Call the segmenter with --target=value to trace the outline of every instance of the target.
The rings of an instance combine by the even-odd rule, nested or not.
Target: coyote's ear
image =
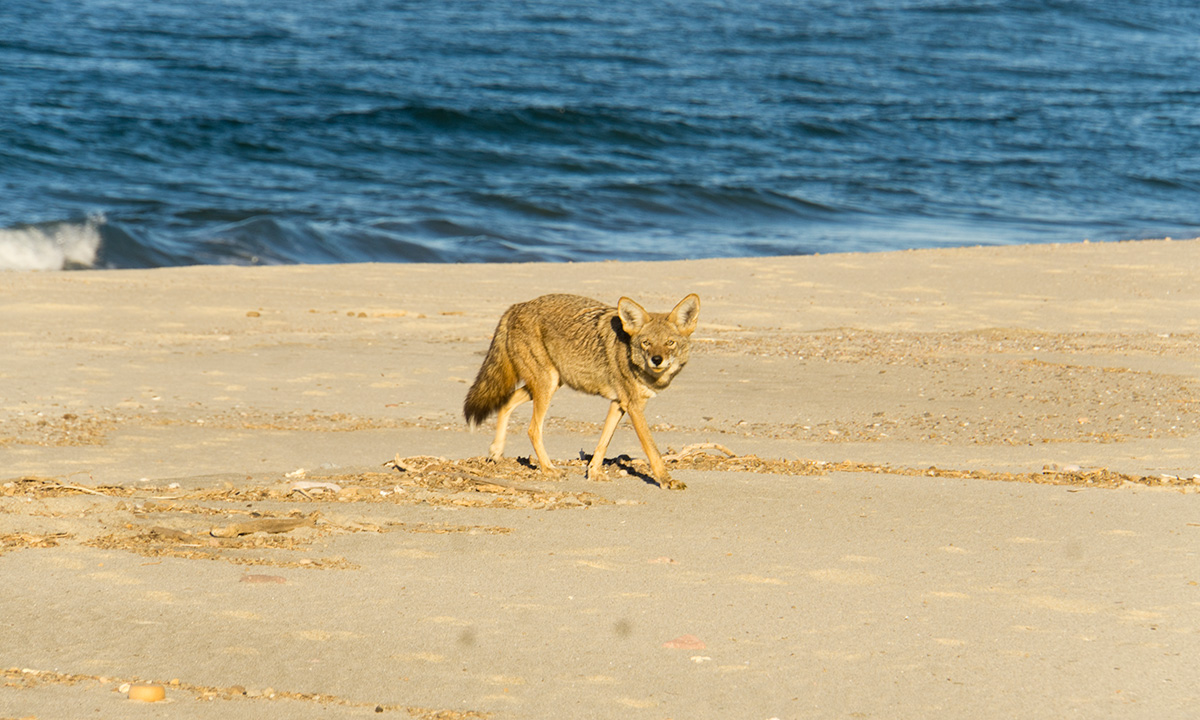
[[[626,333],[633,335],[637,333],[649,320],[649,314],[641,305],[626,297],[622,297],[618,302],[617,306],[622,325]]]
[[[694,293],[689,295],[677,304],[670,314],[669,320],[676,325],[681,333],[686,336],[692,334],[696,327],[698,320],[698,314],[700,307],[700,298]]]

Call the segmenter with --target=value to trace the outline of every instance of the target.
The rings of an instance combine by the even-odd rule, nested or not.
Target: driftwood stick
[[[70,484],[51,479],[47,479],[42,481],[56,487],[62,488],[104,497],[112,497],[112,496],[102,492],[78,485]]]
[[[540,490],[521,486],[501,481],[476,476],[466,472],[460,471],[447,474],[452,478],[464,480],[479,487],[491,486],[525,493],[534,494],[541,492]]]
[[[314,527],[319,514],[315,512],[306,517],[298,518],[264,518],[240,523],[236,523],[222,527],[213,527],[210,531],[211,536],[221,538],[231,538],[258,532],[275,533],[283,533],[302,527]]]

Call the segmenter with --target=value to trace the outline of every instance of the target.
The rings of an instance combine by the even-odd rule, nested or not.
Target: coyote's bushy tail
[[[463,408],[464,415],[469,425],[477,425],[499,410],[512,395],[518,381],[518,377],[507,350],[506,316],[497,327],[486,357],[466,397]]]

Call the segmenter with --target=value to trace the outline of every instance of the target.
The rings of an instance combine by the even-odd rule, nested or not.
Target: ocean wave
[[[748,221],[766,223],[785,221],[833,221],[839,216],[839,210],[829,205],[795,196],[784,192],[737,185],[706,185],[682,182],[611,185],[597,189],[614,205],[631,210],[632,214],[686,216],[707,221],[722,221],[743,223]]]
[[[0,270],[48,270],[85,269],[94,267],[101,244],[100,228],[104,223],[103,216],[96,216],[81,222],[53,222],[0,229]]]
[[[1038,242],[1196,234],[1200,124],[1194,110],[1200,61],[1181,35],[1197,28],[1200,11],[1175,3],[924,0],[800,3],[766,0],[743,3],[486,3],[465,13],[455,4],[387,2],[260,3],[84,3],[79,13],[46,13],[44,0],[5,0],[5,16],[16,17],[23,32],[0,40],[12,103],[0,117],[0,267],[29,269],[234,264],[649,259],[871,250],[976,242]]]
[[[585,141],[610,143],[657,148],[675,144],[696,136],[708,136],[710,132],[696,126],[689,119],[670,113],[647,113],[639,110],[600,106],[495,106],[459,107],[413,103],[379,107],[359,111],[338,112],[322,120],[322,125],[378,127],[394,132],[401,130],[502,138],[511,142],[534,139],[575,145]]]

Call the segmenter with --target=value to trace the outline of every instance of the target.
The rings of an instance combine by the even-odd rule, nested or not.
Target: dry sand
[[[929,718],[1192,717],[1200,697],[1200,241],[1157,241],[669,263],[479,266],[378,265],[0,274],[0,717],[69,718]],[[468,432],[458,412],[498,316],[510,303],[559,290],[615,301],[622,293],[662,310],[693,290],[704,299],[691,364],[648,409],[661,448],[721,444],[672,463],[688,490],[670,493],[644,480],[637,438],[623,425],[610,451],[628,473],[606,484],[583,481],[579,453],[593,448],[607,402],[563,390],[553,401],[546,442],[553,457],[571,461],[566,481],[546,482],[519,460],[483,464],[491,428]],[[124,682],[167,683],[166,702],[133,703],[118,690]],[[516,415],[508,452],[527,457],[526,409]]]

